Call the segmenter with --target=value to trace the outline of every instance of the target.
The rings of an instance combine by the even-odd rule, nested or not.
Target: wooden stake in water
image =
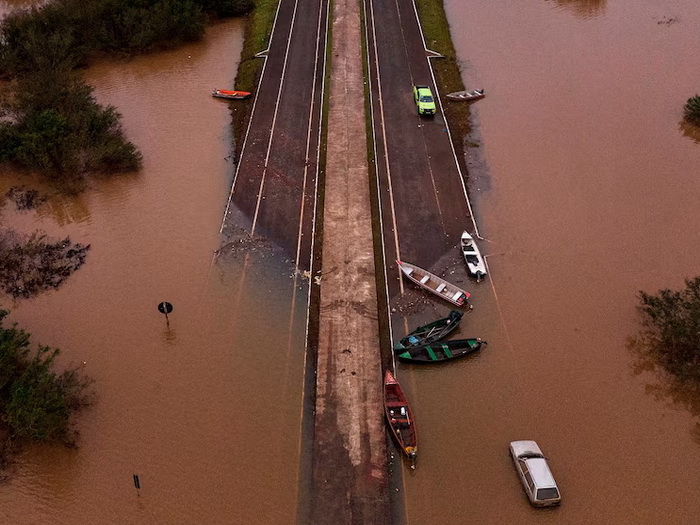
[[[172,312],[173,311],[173,307],[171,303],[164,301],[160,303],[159,303],[157,309],[158,307],[158,311],[165,315],[166,321],[166,323],[169,329],[169,323],[168,314]]]
[[[137,490],[137,494],[141,487],[140,486],[140,482],[139,477],[136,473],[135,475],[134,473],[133,478],[134,485]]]

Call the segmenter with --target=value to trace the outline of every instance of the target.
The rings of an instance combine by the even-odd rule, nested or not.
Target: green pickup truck
[[[436,111],[436,104],[431,90],[429,86],[421,85],[414,85],[413,90],[414,98],[418,111],[419,115],[435,115]]]

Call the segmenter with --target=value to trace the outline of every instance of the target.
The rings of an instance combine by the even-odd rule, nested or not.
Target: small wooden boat
[[[214,89],[212,93],[213,97],[238,100],[245,99],[251,96],[250,92],[230,90],[226,90]]]
[[[399,384],[391,372],[392,371],[386,370],[384,380],[384,400],[385,414],[390,428],[395,439],[405,455],[413,462],[415,462],[417,451],[417,437],[415,424],[413,420],[412,414],[405,395]]]
[[[404,361],[415,363],[432,363],[446,361],[464,356],[480,349],[486,342],[478,338],[472,338],[470,339],[452,340],[409,348],[397,354],[398,358]]]
[[[458,326],[463,315],[463,313],[457,310],[452,310],[448,316],[419,327],[394,344],[394,350],[396,351],[432,343],[440,340],[444,338]]]
[[[469,293],[433,274],[415,265],[397,260],[397,263],[403,274],[416,284],[458,306],[465,306],[470,295]]]
[[[486,266],[483,258],[472,236],[466,231],[464,231],[461,237],[460,247],[463,255],[468,267],[470,274],[476,278],[477,282],[484,278],[487,274]]]
[[[445,95],[448,99],[456,101],[464,101],[475,100],[485,97],[484,89],[479,90],[463,91],[455,92]]]

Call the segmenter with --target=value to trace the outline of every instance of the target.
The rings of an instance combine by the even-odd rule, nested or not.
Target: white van
[[[524,440],[510,442],[510,453],[526,493],[533,506],[544,507],[557,505],[561,504],[561,496],[557,485],[549,468],[547,460],[535,441]]]

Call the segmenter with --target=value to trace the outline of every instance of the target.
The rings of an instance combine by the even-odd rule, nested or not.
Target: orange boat
[[[214,89],[212,93],[213,97],[221,98],[238,100],[245,99],[251,96],[250,92],[230,90],[226,90]]]

